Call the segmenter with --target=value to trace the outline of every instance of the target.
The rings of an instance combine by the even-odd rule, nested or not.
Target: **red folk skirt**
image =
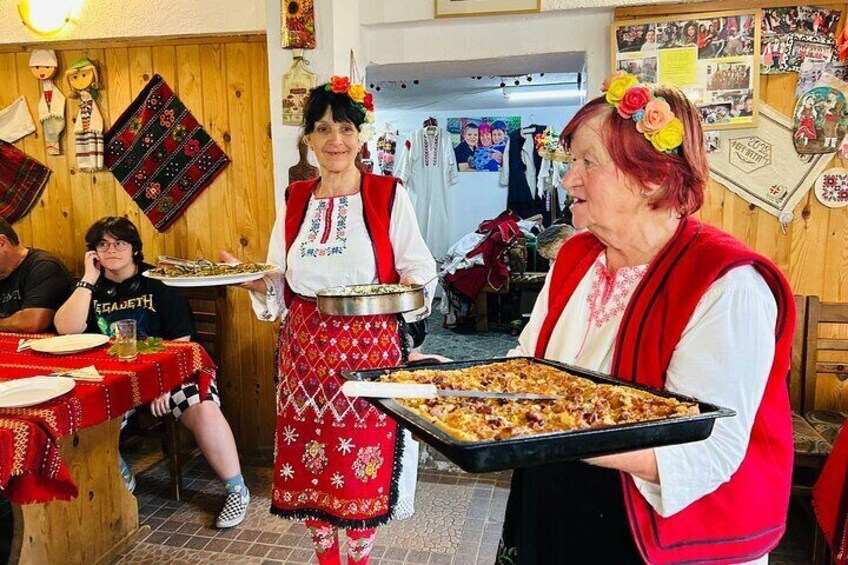
[[[343,371],[398,365],[402,360],[397,318],[389,315],[351,317],[329,316],[318,313],[315,303],[296,296],[281,328],[278,345],[277,417],[275,447],[275,470],[271,512],[292,519],[318,518],[343,528],[369,528],[385,523],[390,517],[397,501],[403,437],[394,422],[363,399],[348,399],[341,391]]]

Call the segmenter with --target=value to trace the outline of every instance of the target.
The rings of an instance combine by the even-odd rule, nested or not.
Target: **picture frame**
[[[541,11],[541,0],[435,0],[435,17],[439,18],[516,14],[537,13]]]
[[[711,130],[755,127],[759,118],[760,8],[747,8],[733,11],[689,13],[672,16],[650,17],[614,21],[611,26],[611,71],[623,70],[635,75],[641,82],[671,84],[680,88],[695,104],[702,116],[704,129]]]

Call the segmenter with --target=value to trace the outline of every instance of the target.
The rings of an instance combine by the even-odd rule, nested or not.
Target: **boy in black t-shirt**
[[[60,259],[43,250],[21,246],[17,234],[10,224],[0,218],[0,331],[9,332],[40,333],[52,329],[55,312],[69,296],[73,288],[73,281],[68,271]]]
[[[139,339],[146,337],[159,337],[171,340],[194,340],[196,334],[188,304],[178,292],[160,282],[141,275],[149,266],[143,262],[142,243],[136,227],[125,217],[106,217],[95,223],[86,234],[85,274],[70,297],[54,316],[57,331],[63,334],[89,332],[111,333],[111,323],[125,319],[136,319]],[[226,502],[216,521],[218,528],[228,528],[243,522],[251,498],[242,476],[233,434],[220,409],[220,399],[214,379],[208,395],[202,399],[196,383],[184,383],[150,403],[151,412],[159,418],[170,412],[193,433],[201,451],[220,478],[227,492]],[[130,489],[134,488],[136,481],[121,457],[121,471]]]

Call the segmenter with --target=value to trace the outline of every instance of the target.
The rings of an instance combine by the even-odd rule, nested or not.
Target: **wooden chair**
[[[808,296],[804,302],[802,297],[795,297],[798,308],[798,330],[795,337],[790,375],[790,395],[793,401],[793,418],[795,442],[795,466],[793,476],[793,493],[808,499],[811,495],[812,485],[820,473],[839,431],[846,419],[846,412],[823,410],[817,405],[817,393],[823,387],[819,380],[820,375],[834,375],[834,390],[839,392],[843,387],[842,383],[848,379],[848,337],[823,337],[822,324],[844,324],[843,333],[848,336],[848,304],[823,302],[816,296]],[[813,564],[827,563],[829,559],[826,544],[820,530],[816,524],[814,536]]]
[[[218,373],[220,376],[220,364],[222,360],[224,337],[222,326],[227,318],[227,292],[225,286],[214,287],[180,288],[180,293],[190,305],[197,334],[197,340],[206,350],[219,367]],[[180,425],[173,418],[167,417],[149,426],[149,430],[161,430],[161,440],[168,460],[171,479],[171,494],[173,499],[180,501],[183,486],[182,475],[182,459],[194,449],[183,451]]]

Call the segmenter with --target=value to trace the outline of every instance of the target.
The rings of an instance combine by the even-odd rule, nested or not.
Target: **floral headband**
[[[618,114],[625,119],[630,119],[636,122],[636,128],[652,145],[657,152],[674,153],[683,144],[684,130],[682,122],[675,116],[666,100],[661,97],[654,97],[650,88],[639,84],[637,77],[623,71],[618,71],[605,80],[602,87],[607,103],[616,108]]]
[[[361,143],[365,143],[371,139],[376,131],[374,124],[374,107],[372,94],[366,91],[363,83],[352,83],[348,77],[332,76],[330,82],[325,85],[325,90],[338,94],[343,94],[349,97],[354,106],[364,112],[365,120],[359,127],[359,138]]]

